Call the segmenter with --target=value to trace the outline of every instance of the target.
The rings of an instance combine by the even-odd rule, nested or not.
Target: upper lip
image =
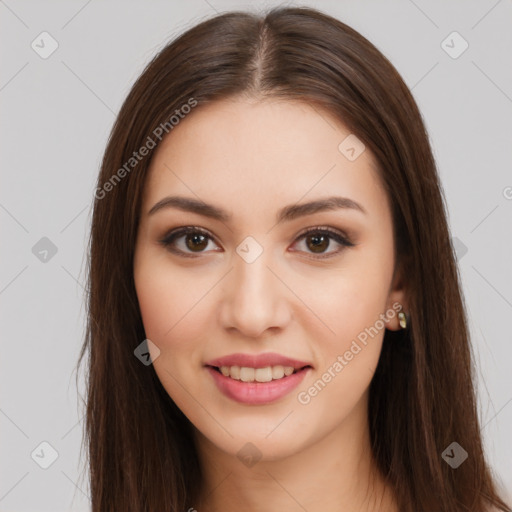
[[[279,365],[291,367],[295,369],[300,369],[307,366],[311,366],[310,363],[291,358],[276,353],[268,352],[256,355],[240,353],[236,353],[228,355],[215,359],[206,362],[205,365],[217,367],[226,366],[235,366],[255,368],[261,368]]]

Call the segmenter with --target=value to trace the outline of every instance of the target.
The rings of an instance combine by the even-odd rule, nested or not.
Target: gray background
[[[110,129],[127,91],[150,58],[171,38],[206,17],[232,8],[258,10],[279,2],[204,1],[177,2],[147,1],[0,1],[1,53],[0,101],[1,159],[0,219],[2,231],[2,263],[0,267],[0,301],[3,326],[1,369],[0,511],[40,511],[89,510],[87,479],[79,479],[85,460],[80,455],[83,410],[75,387],[75,367],[84,332],[84,307],[85,247],[97,171]],[[416,97],[430,134],[449,208],[449,224],[457,247],[476,359],[483,435],[492,467],[512,495],[512,378],[511,374],[512,258],[512,173],[511,168],[512,97],[512,0],[450,1],[415,0],[359,1],[313,1],[303,4],[319,8],[355,28],[376,45],[394,64]],[[30,45],[46,30],[60,45],[53,54],[44,60]],[[458,58],[451,57],[441,43],[455,30],[470,44]],[[38,464],[51,461],[51,449],[38,446],[45,440],[59,455],[47,470]],[[462,40],[448,39],[452,54],[462,49]],[[49,246],[48,238],[58,252],[40,252]]]

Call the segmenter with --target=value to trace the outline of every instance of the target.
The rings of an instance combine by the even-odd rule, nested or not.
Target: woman
[[[276,8],[262,17],[240,12],[227,13],[198,24],[164,48],[149,64],[131,90],[113,127],[98,180],[90,244],[88,330],[79,361],[90,350],[86,430],[89,452],[93,511],[273,510],[450,511],[511,510],[500,498],[484,456],[476,407],[467,319],[447,222],[443,195],[428,139],[417,105],[394,67],[370,42],[345,24],[310,8]]]

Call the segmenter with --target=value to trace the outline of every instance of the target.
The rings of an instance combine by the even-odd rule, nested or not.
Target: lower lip
[[[226,396],[240,403],[255,405],[268,404],[276,401],[288,394],[299,385],[311,368],[307,367],[283,378],[264,383],[258,382],[245,382],[227,377],[212,367],[207,366],[207,369],[213,377],[215,383],[221,392]]]

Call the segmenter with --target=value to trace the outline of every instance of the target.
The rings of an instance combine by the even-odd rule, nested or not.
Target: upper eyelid
[[[351,238],[349,234],[343,230],[338,228],[335,228],[327,226],[320,225],[316,225],[305,229],[300,231],[297,237],[300,237],[311,232],[316,232],[316,231],[320,232],[324,231],[333,234],[337,234],[342,237],[348,240]]]
[[[199,232],[215,240],[218,238],[211,233],[208,229],[193,225],[184,225],[168,230],[162,238],[166,238],[172,235],[180,235],[185,234],[188,232]],[[350,233],[345,230],[324,225],[315,225],[303,229],[294,237],[297,238],[314,231],[322,231],[333,232],[333,234],[337,234],[349,240],[351,237]]]

